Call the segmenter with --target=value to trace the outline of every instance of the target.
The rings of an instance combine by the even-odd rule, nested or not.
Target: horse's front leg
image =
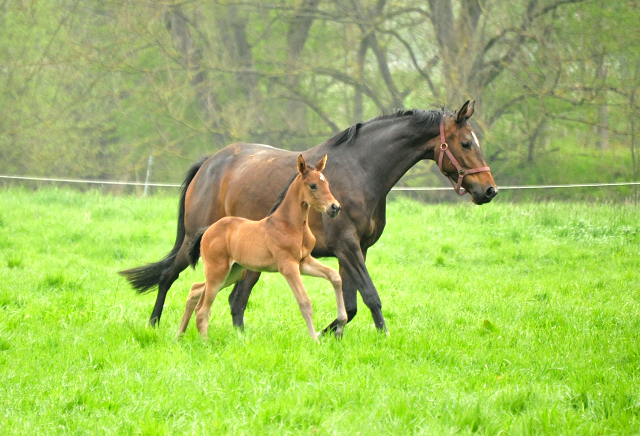
[[[335,270],[324,265],[311,256],[307,256],[300,264],[300,270],[303,275],[318,277],[323,278],[330,281],[334,288],[337,307],[337,313],[335,335],[336,337],[340,337],[347,322],[347,314],[344,301],[342,289],[342,281],[339,273]]]
[[[361,249],[359,242],[354,239],[347,238],[342,241],[341,246],[337,249],[334,252],[340,263],[340,270],[343,281],[354,285],[356,289],[360,291],[363,300],[371,312],[376,327],[379,331],[389,334],[381,310],[381,302],[376,287],[374,285],[366,267],[364,254]],[[345,303],[349,320],[353,318],[351,315],[351,303],[354,303],[352,315],[355,315],[355,295],[349,294],[355,290],[350,287],[344,287],[344,293]]]
[[[347,315],[347,324],[354,318],[357,313],[357,287],[348,274],[346,274],[342,265],[340,265],[339,271],[342,281],[342,288],[343,298]],[[337,317],[336,319],[327,326],[321,333],[321,336],[330,332],[335,332],[339,324]]]
[[[288,261],[283,265],[279,265],[279,270],[286,280],[292,290],[297,301],[302,315],[306,322],[309,334],[317,343],[317,337],[318,337],[313,324],[313,311],[311,301],[304,287],[300,273],[300,266],[299,262],[292,260],[293,261]]]

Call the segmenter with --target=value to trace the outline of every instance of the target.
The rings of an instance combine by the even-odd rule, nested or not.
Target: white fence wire
[[[50,182],[113,185],[139,186],[146,187],[180,187],[180,184],[166,183],[153,183],[149,182],[145,183],[137,182],[113,181],[97,180],[73,179],[37,177],[0,175],[0,179]],[[569,188],[602,187],[627,186],[640,185],[640,182],[616,182],[614,183],[595,183],[573,184],[537,185],[509,186],[498,186],[498,190],[546,189]],[[414,192],[425,191],[450,191],[451,187],[394,187],[391,191],[410,191]]]

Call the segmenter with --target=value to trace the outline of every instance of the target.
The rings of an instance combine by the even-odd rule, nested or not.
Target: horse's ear
[[[327,159],[327,154],[325,154],[321,160],[315,165],[315,169],[318,171],[322,171],[325,167]]]
[[[301,154],[299,155],[297,163],[298,169],[298,171],[302,174],[304,174],[307,170],[307,166],[305,161]]]
[[[471,118],[474,113],[474,111],[475,101],[472,101],[469,106],[467,112],[466,118],[468,119]]]
[[[467,113],[469,109],[469,105],[470,101],[468,100],[467,100],[460,109],[457,113],[456,119],[456,123],[458,124],[468,119]],[[471,113],[473,113],[473,107],[472,105]]]

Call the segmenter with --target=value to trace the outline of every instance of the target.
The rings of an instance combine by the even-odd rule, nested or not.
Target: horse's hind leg
[[[334,288],[337,307],[337,313],[335,335],[336,337],[340,337],[347,322],[347,316],[342,289],[342,281],[339,273],[335,270],[324,265],[309,255],[307,258],[303,259],[300,265],[300,270],[302,274],[317,277],[324,278],[330,281]]]
[[[168,291],[181,272],[189,266],[189,262],[186,253],[188,246],[188,240],[185,239],[180,249],[176,255],[170,267],[163,271],[159,280],[157,297],[149,322],[150,326],[154,327],[159,323]]]
[[[190,293],[188,295],[184,314],[183,315],[180,326],[177,333],[177,337],[181,335],[185,332],[192,315],[196,306],[201,299],[205,288],[205,283],[194,283],[191,287]]]
[[[246,271],[246,274],[244,278],[236,284],[229,296],[229,301],[233,323],[233,325],[241,330],[244,330],[244,314],[248,301],[250,295],[253,288],[259,279],[261,273],[252,271]]]

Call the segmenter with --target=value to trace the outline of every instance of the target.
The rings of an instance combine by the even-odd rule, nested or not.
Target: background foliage
[[[307,149],[350,125],[395,108],[459,107],[465,99],[477,100],[476,120],[488,161],[499,184],[544,182],[638,180],[636,141],[640,63],[640,9],[637,0],[517,0],[510,2],[494,0],[370,0],[196,1],[0,0],[0,174],[69,176],[132,181],[144,179],[149,155],[154,157],[153,180],[177,182],[191,162],[234,141],[260,142],[290,149]],[[425,164],[414,169],[402,183],[439,185],[432,167]],[[601,162],[613,162],[603,169]]]

